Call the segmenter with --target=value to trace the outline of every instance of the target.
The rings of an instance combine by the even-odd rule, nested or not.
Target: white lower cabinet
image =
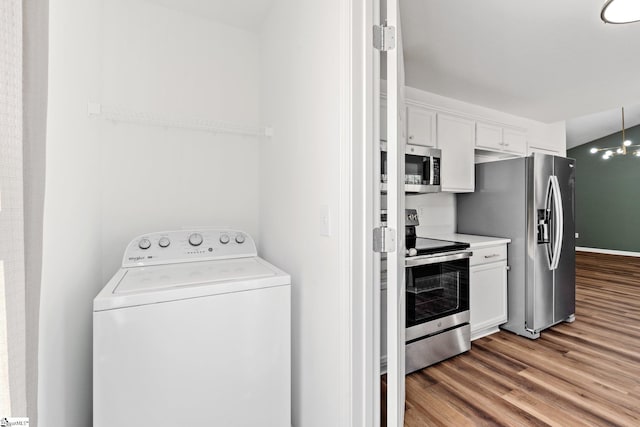
[[[507,275],[506,244],[503,245],[475,250],[470,262],[470,317],[471,339],[474,340],[498,331],[500,325],[507,321]]]

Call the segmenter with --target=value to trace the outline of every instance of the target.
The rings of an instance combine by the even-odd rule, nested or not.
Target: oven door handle
[[[412,267],[432,264],[445,262],[469,258],[473,255],[473,252],[465,250],[441,255],[434,255],[414,257],[409,258],[405,259],[405,267]]]

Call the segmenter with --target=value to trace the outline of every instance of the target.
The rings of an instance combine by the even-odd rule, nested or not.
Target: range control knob
[[[197,233],[194,233],[190,235],[188,240],[189,242],[192,246],[197,246],[201,245],[203,241],[203,237],[201,234]]]
[[[165,248],[169,246],[170,244],[170,239],[166,237],[163,237],[159,239],[158,243],[160,247]]]
[[[220,243],[224,244],[228,244],[230,240],[229,236],[226,234],[221,234],[219,239]]]
[[[241,244],[245,242],[245,236],[242,234],[237,234],[235,238],[235,241],[239,244]]]
[[[144,238],[140,240],[138,245],[140,249],[141,249],[145,250],[150,248],[151,244],[150,240],[146,238]]]

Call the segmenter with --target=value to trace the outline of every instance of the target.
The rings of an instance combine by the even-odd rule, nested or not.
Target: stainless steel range
[[[470,350],[469,303],[469,259],[472,254],[467,243],[449,241],[416,237],[415,228],[419,224],[416,210],[407,210],[406,215],[407,256],[405,260],[406,276],[406,372],[410,373],[466,351]]]
[[[472,254],[467,243],[417,237],[416,228],[419,224],[417,212],[413,209],[407,209],[405,213],[406,277],[406,356],[405,370],[407,374],[469,350],[471,345],[470,341],[469,310],[469,259]],[[386,261],[383,257],[381,281],[386,282]],[[386,211],[382,212],[382,222],[386,222]]]

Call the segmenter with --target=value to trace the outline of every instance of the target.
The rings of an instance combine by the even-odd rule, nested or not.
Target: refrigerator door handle
[[[551,261],[551,270],[557,269],[558,267],[562,250],[562,246],[564,231],[564,220],[562,198],[560,187],[557,176],[553,175],[549,178],[552,185],[554,208],[554,213],[553,218],[554,224],[553,228],[555,232],[553,250],[553,255]]]
[[[552,224],[550,224],[552,216],[551,213],[554,188],[552,177],[550,175],[548,182],[545,199],[545,208],[538,214],[543,218],[540,221],[541,228],[538,230],[543,232],[542,239],[539,234],[538,242],[546,244],[546,249],[548,265],[550,270],[553,270],[554,250],[555,238],[553,242],[549,239],[549,228],[553,229]]]

